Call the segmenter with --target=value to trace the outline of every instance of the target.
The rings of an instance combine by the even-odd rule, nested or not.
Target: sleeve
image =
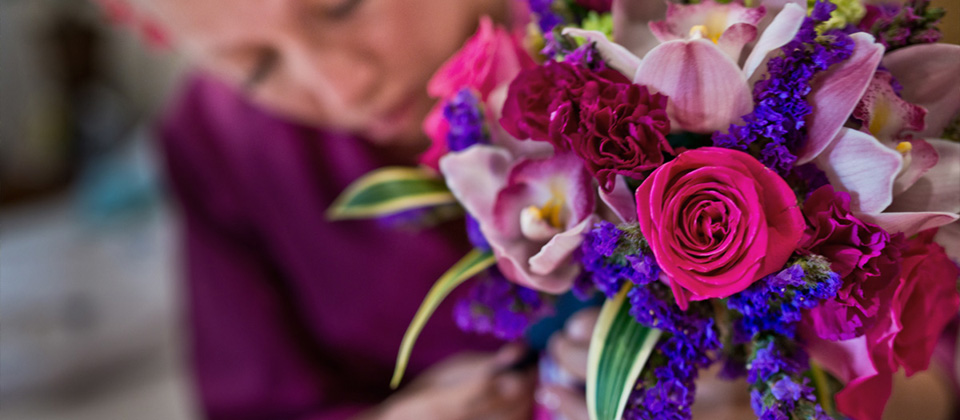
[[[179,204],[184,249],[189,356],[200,409],[207,419],[335,420],[349,418],[366,407],[341,402],[336,393],[337,378],[325,371],[303,322],[295,314],[283,281],[242,210],[236,178],[231,177],[230,163],[217,143],[216,125],[204,120],[204,102],[193,85],[159,129],[166,162],[170,189]]]

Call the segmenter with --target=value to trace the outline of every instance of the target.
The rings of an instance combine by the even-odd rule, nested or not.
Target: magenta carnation
[[[654,169],[664,163],[664,153],[674,153],[666,138],[671,126],[666,111],[667,97],[660,94],[651,94],[646,87],[633,84],[616,71],[610,70],[595,71],[564,62],[551,62],[541,67],[525,71],[511,84],[501,123],[508,132],[517,137],[550,142],[558,149],[571,150],[584,161],[588,169],[606,190],[611,190],[617,174],[641,179],[645,171]]]
[[[809,313],[817,335],[828,340],[846,340],[862,335],[875,323],[880,310],[890,296],[882,296],[900,273],[900,257],[903,235],[893,236],[878,226],[858,219],[850,212],[850,197],[847,193],[835,191],[829,185],[820,188],[810,195],[803,206],[808,224],[799,248],[804,252],[825,256],[831,263],[831,269],[841,276],[843,282],[836,298],[826,301]]]

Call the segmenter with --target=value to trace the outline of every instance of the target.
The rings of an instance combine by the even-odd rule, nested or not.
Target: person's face
[[[432,104],[425,91],[426,83],[435,70],[451,55],[473,31],[481,13],[501,14],[506,2],[502,0],[150,0],[152,9],[178,45],[204,66],[248,93],[253,100],[272,111],[313,125],[355,132],[379,142],[400,141],[421,138],[420,123]]]

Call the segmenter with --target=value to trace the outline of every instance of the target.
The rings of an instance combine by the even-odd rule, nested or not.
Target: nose
[[[370,101],[377,89],[377,79],[375,61],[369,56],[363,54],[361,50],[348,44],[326,41],[317,41],[308,37],[298,37],[297,41],[288,43],[286,53],[292,75],[305,94],[312,95],[318,102],[334,106],[353,108],[359,107]]]

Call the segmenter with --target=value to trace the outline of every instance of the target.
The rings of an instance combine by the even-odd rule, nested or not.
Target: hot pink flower
[[[892,375],[902,366],[908,376],[928,368],[935,345],[944,329],[960,308],[960,296],[955,288],[960,269],[945,254],[943,248],[933,242],[934,230],[929,230],[908,241],[903,257],[903,266],[899,280],[887,290],[889,302],[888,309],[875,327],[864,336],[841,342],[832,342],[809,337],[810,345],[808,349],[818,361],[847,385],[836,396],[839,411],[858,420],[880,420],[883,410],[892,388]]]
[[[548,141],[560,150],[571,150],[578,155],[607,192],[613,189],[616,174],[642,179],[644,172],[654,169],[664,162],[664,153],[673,155],[674,151],[666,139],[670,126],[666,111],[667,97],[650,93],[646,87],[633,84],[612,70],[597,72],[565,62],[553,62],[541,67],[524,71],[511,85],[501,121],[504,128],[516,137]]]
[[[808,221],[808,227],[798,249],[803,251],[824,256],[831,262],[831,269],[842,277],[843,283],[836,297],[826,301],[809,312],[817,336],[830,340],[843,340],[862,335],[875,324],[881,307],[887,303],[881,300],[881,294],[899,275],[899,260],[902,235],[892,236],[876,225],[861,221],[850,213],[850,198],[848,194],[834,191],[829,185],[819,189],[809,196],[804,204],[804,214]]]
[[[686,152],[655,170],[640,186],[636,194],[639,225],[664,273],[669,277],[679,305],[685,309],[688,299],[723,298],[741,291],[760,278],[781,269],[800,241],[805,224],[793,192],[783,179],[746,153],[722,148],[706,147]]]
[[[446,137],[448,128],[442,116],[443,103],[463,88],[470,88],[479,93],[482,101],[487,102],[498,88],[504,88],[522,69],[535,67],[536,64],[520,43],[518,37],[503,27],[495,26],[489,17],[484,16],[480,21],[477,33],[466,42],[459,52],[448,60],[429,81],[428,92],[432,97],[439,98],[440,102],[434,107],[424,121],[424,130],[432,142],[432,146],[421,158],[421,163],[436,168],[440,157],[447,152]]]

